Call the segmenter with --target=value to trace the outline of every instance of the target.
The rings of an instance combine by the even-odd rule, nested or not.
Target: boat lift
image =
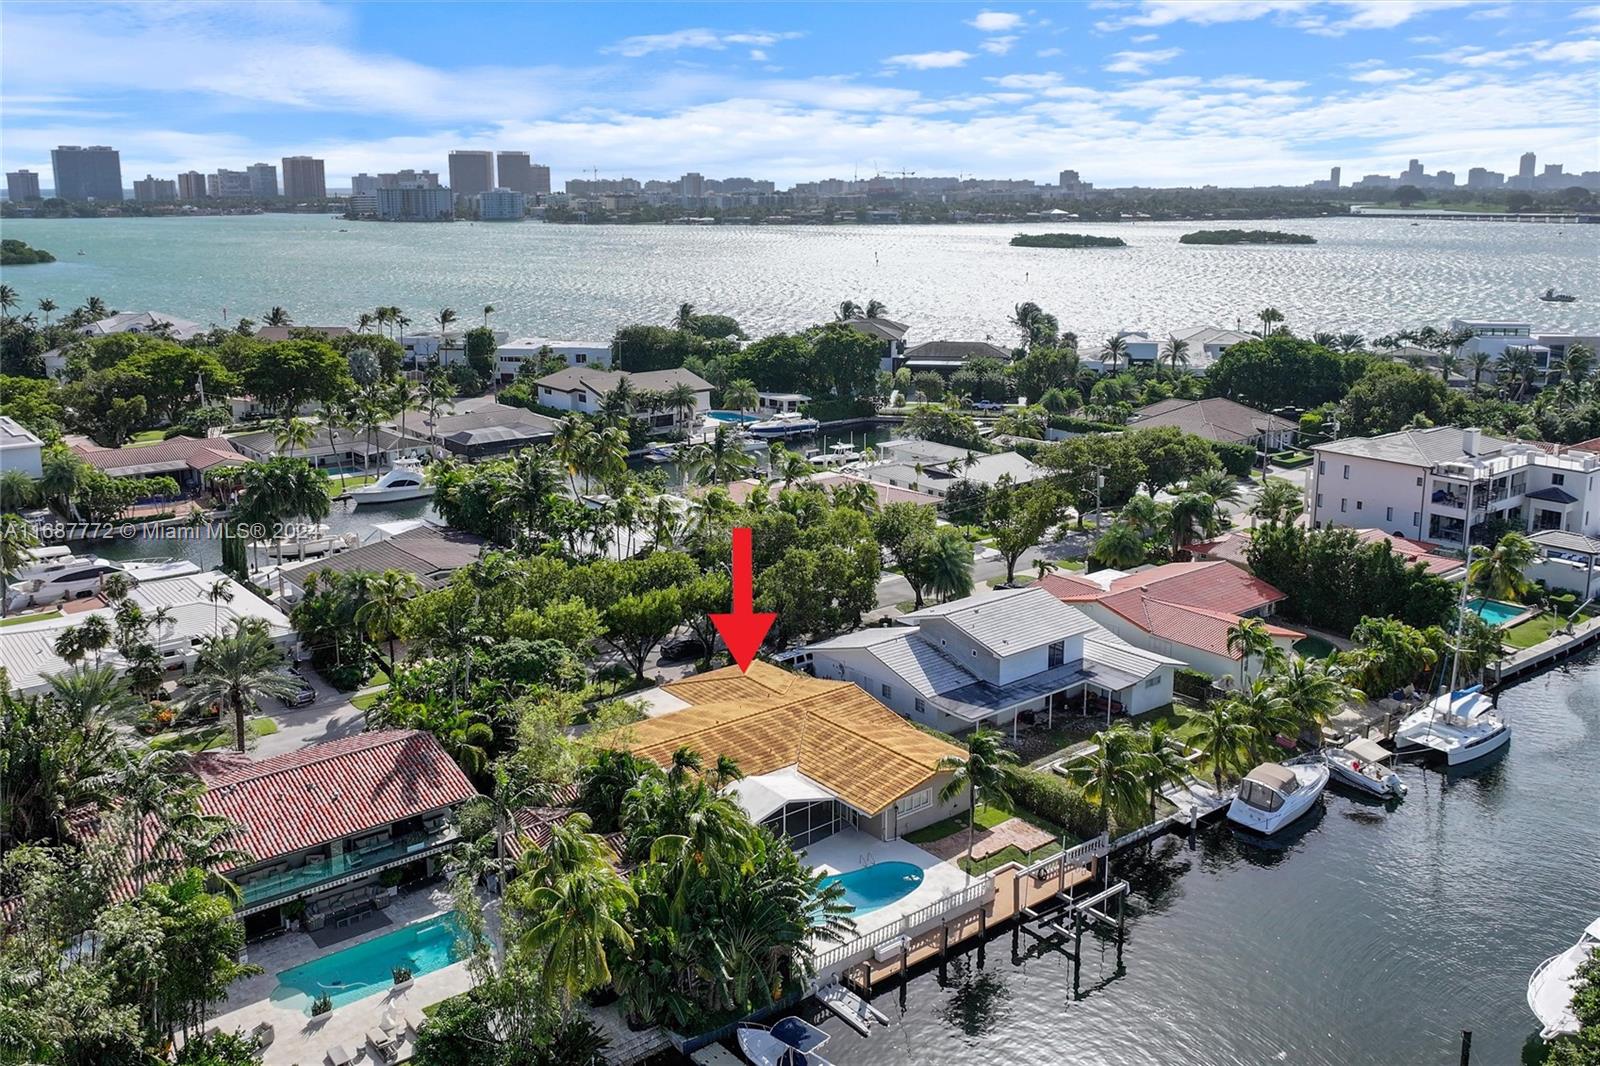
[[[1114,934],[1117,953],[1117,965],[1120,971],[1125,934],[1126,902],[1130,887],[1128,881],[1120,880],[1085,898],[1075,899],[1068,893],[1059,893],[1053,898],[1062,902],[1066,910],[1045,915],[1030,907],[1021,909],[1021,917],[1038,923],[1038,929],[1029,928],[1027,922],[1020,922],[1017,928],[1067,956],[1073,963],[1073,990],[1075,996],[1081,997],[1082,936],[1086,925],[1097,925]],[[1072,937],[1071,950],[1054,943],[1056,938]],[[1110,914],[1108,905],[1115,900],[1115,914]]]

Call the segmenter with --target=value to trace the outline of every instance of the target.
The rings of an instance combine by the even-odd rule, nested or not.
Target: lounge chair
[[[387,1032],[381,1028],[369,1029],[366,1035],[367,1040],[379,1054],[380,1058],[384,1060],[392,1059],[398,1051],[399,1041],[398,1037]]]
[[[350,1066],[354,1057],[341,1045],[334,1045],[326,1052],[326,1060],[330,1066]]]
[[[405,1014],[403,1019],[406,1027],[414,1035],[419,1033],[425,1022],[425,1018],[422,1012],[417,1010],[408,1010]]]

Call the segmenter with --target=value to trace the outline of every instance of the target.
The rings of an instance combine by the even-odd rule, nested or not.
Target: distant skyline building
[[[281,158],[284,197],[296,200],[321,200],[327,198],[324,160],[302,155]]]
[[[206,175],[192,170],[181,173],[177,176],[177,191],[179,199],[185,201],[204,199],[208,197]]]
[[[1329,182],[1331,187],[1336,189],[1341,187],[1341,167],[1337,166],[1333,166],[1330,170]]]
[[[277,167],[271,164],[259,162],[246,167],[251,196],[257,199],[276,199],[279,195],[279,185]]]
[[[547,165],[535,163],[530,165],[530,189],[526,191],[531,195],[548,196],[551,192],[551,168]]]
[[[421,185],[435,188],[440,186],[439,177],[437,173],[427,170],[418,171],[410,169],[389,173],[379,173],[379,188],[387,187],[391,188],[412,185]]]
[[[526,212],[526,196],[521,191],[504,188],[498,188],[474,195],[471,199],[478,219],[484,221],[517,221],[523,218]]]
[[[496,186],[494,171],[494,155],[491,151],[457,150],[449,153],[448,162],[449,185],[456,196],[465,197],[488,191]]]
[[[515,191],[527,195],[533,194],[531,170],[532,164],[528,152],[500,151],[496,157],[497,188]]]
[[[382,183],[381,177],[362,172],[351,177],[351,195],[369,196],[375,194]]]
[[[1515,185],[1520,189],[1529,189],[1533,187],[1537,161],[1535,153],[1530,151],[1523,154],[1519,161],[1519,169]]]
[[[1489,170],[1483,167],[1474,167],[1469,169],[1466,184],[1469,189],[1498,189],[1504,185],[1505,179],[1503,174]]]
[[[177,184],[174,180],[156,178],[148,173],[146,178],[133,182],[134,200],[141,203],[168,203],[175,202],[177,198]]]
[[[705,178],[700,172],[687,172],[680,178],[679,187],[679,195],[685,200],[699,201],[705,197]]]
[[[388,221],[445,221],[454,218],[454,199],[451,189],[417,182],[397,186],[379,188],[375,195],[375,214],[378,219]]]
[[[122,201],[124,195],[118,150],[105,146],[90,146],[62,145],[51,151],[55,196],[69,201]]]
[[[14,203],[42,198],[38,174],[27,169],[15,171],[6,174],[8,199]]]
[[[248,199],[252,197],[250,175],[245,171],[240,171],[221,168],[207,177],[207,190],[209,198],[240,199]]]

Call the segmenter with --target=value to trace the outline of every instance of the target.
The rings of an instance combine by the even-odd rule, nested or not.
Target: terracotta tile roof
[[[688,746],[709,762],[723,755],[730,756],[749,777],[793,766],[851,806],[872,815],[933,780],[940,757],[965,754],[959,749],[914,727],[852,683],[817,680],[756,661],[747,675],[729,667],[663,686],[690,707],[628,726],[624,734],[634,753],[666,766],[677,748]]]
[[[543,849],[549,845],[552,828],[576,813],[579,791],[576,785],[566,785],[557,789],[549,798],[550,804],[517,808],[511,812],[512,828],[502,839],[506,854],[514,859],[529,846]],[[624,852],[625,840],[623,833],[610,833],[602,838],[619,861]]]
[[[1235,614],[1244,614],[1284,599],[1286,595],[1268,583],[1222,561],[1208,562],[1170,563],[1115,579],[1110,590],[1117,593],[1132,588],[1143,588],[1165,601]]]
[[[314,745],[246,766],[224,768],[203,778],[206,786],[200,802],[204,813],[225,817],[243,827],[234,844],[259,862],[466,801],[478,793],[431,734],[413,730],[391,730],[365,733]]]
[[[1357,531],[1358,540],[1365,544],[1384,542],[1395,553],[1402,556],[1409,563],[1423,563],[1430,574],[1439,575],[1461,569],[1466,565],[1461,560],[1435,554],[1438,546],[1430,542],[1406,537],[1395,536],[1380,529],[1370,528]]]
[[[1239,655],[1227,647],[1227,630],[1241,620],[1238,615],[1160,600],[1139,588],[1131,588],[1125,591],[1114,593],[1100,600],[1101,605],[1155,636],[1237,660]],[[1304,633],[1265,622],[1271,636],[1298,640]]]
[[[1034,583],[1049,591],[1064,602],[1080,602],[1097,600],[1106,595],[1106,591],[1093,582],[1072,574],[1055,573],[1046,575]]]
[[[134,447],[108,448],[74,445],[74,451],[87,462],[98,469],[111,474],[142,471],[148,468],[163,467],[177,468],[183,466],[202,471],[224,463],[244,464],[247,458],[238,453],[226,438],[204,438],[176,437],[159,443]]]
[[[1251,536],[1247,531],[1233,530],[1211,541],[1193,542],[1185,545],[1185,550],[1197,557],[1205,556],[1212,560],[1226,561],[1249,570],[1247,554],[1251,541]]]

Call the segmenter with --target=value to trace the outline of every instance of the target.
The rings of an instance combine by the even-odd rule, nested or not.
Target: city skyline
[[[1349,180],[1416,156],[1463,176],[1474,165],[1515,173],[1515,155],[1528,150],[1577,172],[1599,168],[1591,87],[1600,64],[1600,6],[1521,4],[1436,4],[1259,0],[1246,4],[1156,2],[1010,9],[958,6],[780,7],[750,11],[693,5],[613,7],[611,19],[567,7],[410,6],[404,27],[383,17],[384,6],[280,5],[172,10],[128,5],[6,5],[4,127],[0,164],[48,174],[49,151],[59,144],[118,145],[126,175],[166,176],[303,155],[326,160],[326,187],[348,188],[353,174],[404,167],[446,170],[450,151],[524,152],[552,168],[555,189],[570,178],[748,174],[788,184],[902,171],[1052,181],[1067,166],[1104,186],[1304,184],[1340,165]],[[560,64],[529,58],[522,29],[537,24],[541,55],[561,55]]]

